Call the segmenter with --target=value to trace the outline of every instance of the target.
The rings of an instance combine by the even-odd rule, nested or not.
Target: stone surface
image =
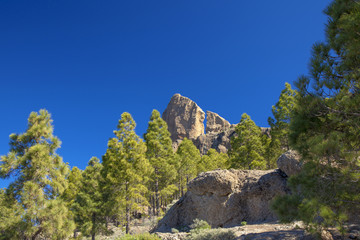
[[[209,133],[201,135],[194,141],[194,145],[199,149],[202,155],[206,154],[208,150],[212,148],[217,150],[219,152],[227,153],[230,148],[230,141],[231,137],[235,134],[235,131],[233,127],[230,128],[222,132],[216,133]]]
[[[185,226],[189,226],[194,219],[198,218],[206,221],[213,227],[229,227],[239,225],[244,221],[252,223],[276,220],[276,217],[270,209],[269,202],[277,195],[287,194],[288,190],[286,186],[286,179],[276,170],[263,171],[257,170],[232,170],[218,170],[202,173],[188,184],[188,193],[175,204],[172,207],[158,224],[154,231],[163,232],[168,232],[171,228]]]
[[[206,125],[206,134],[213,133],[218,133],[223,132],[229,129],[231,125],[228,121],[223,118],[216,113],[210,111],[206,111],[206,120],[207,118]]]
[[[290,177],[291,176],[297,174],[301,171],[301,167],[300,156],[297,152],[293,150],[289,150],[283,154],[278,158],[277,163],[278,168],[288,176]]]
[[[173,146],[176,150],[179,144],[185,137],[189,139],[194,140],[199,136],[204,133],[204,124],[205,114],[203,110],[193,101],[186,97],[182,96],[179,94],[175,94],[171,99],[167,107],[163,113],[162,118],[166,121],[168,125],[168,129],[171,135],[171,138],[173,142]]]

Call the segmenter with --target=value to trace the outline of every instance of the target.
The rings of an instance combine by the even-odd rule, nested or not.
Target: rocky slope
[[[175,94],[171,99],[167,107],[163,113],[162,118],[167,122],[169,131],[173,142],[173,148],[176,150],[180,143],[185,137],[192,140],[197,148],[199,149],[201,154],[206,154],[209,149],[213,148],[220,152],[227,152],[230,147],[230,139],[235,133],[235,124],[231,125],[228,121],[223,118],[216,113],[210,111],[206,111],[206,116],[202,109],[192,100],[179,94]],[[269,128],[261,128],[262,132],[269,135]],[[206,130],[204,125],[205,115],[206,117]]]

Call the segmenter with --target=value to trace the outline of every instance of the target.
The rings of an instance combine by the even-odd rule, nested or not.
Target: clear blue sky
[[[192,99],[205,111],[210,110],[218,113],[232,123],[238,123],[243,112],[247,112],[259,126],[267,126],[267,119],[271,112],[271,106],[276,102],[285,82],[293,82],[301,74],[306,73],[312,44],[316,41],[323,40],[326,17],[322,11],[329,4],[330,0],[277,0],[273,1],[213,0],[172,1],[166,0],[123,1],[115,0],[98,1],[90,0],[41,0],[35,1],[21,0],[0,0],[0,154],[8,153],[9,134],[25,132],[29,112],[45,108],[52,114],[56,134],[64,144],[58,152],[69,165],[84,169],[91,156],[101,157],[106,150],[107,140],[111,137],[122,112],[129,111],[137,123],[137,133],[142,136],[146,129],[151,110],[156,108],[162,113],[174,93],[179,93]],[[6,186],[8,181],[0,180],[0,187]]]

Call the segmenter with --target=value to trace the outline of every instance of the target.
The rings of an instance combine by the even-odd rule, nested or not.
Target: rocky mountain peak
[[[204,134],[204,126],[205,114],[203,110],[192,100],[177,93],[171,99],[167,107],[163,113],[162,118],[166,121],[168,125],[168,129],[171,134],[171,138],[173,142],[173,147],[176,149],[180,143],[185,137],[189,139],[194,140],[201,135]]]

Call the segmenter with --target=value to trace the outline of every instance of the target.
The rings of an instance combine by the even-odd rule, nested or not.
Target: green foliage
[[[133,235],[127,234],[120,238],[118,239],[121,240],[160,240],[162,239],[158,237],[158,236],[154,234],[144,233],[145,234],[141,234]]]
[[[67,178],[68,182],[68,186],[66,190],[65,190],[63,194],[63,198],[66,202],[70,208],[73,204],[80,189],[82,184],[82,170],[76,167],[73,167],[70,173]]]
[[[310,65],[310,75],[300,77],[296,83],[298,94],[290,126],[290,143],[293,148],[299,151],[303,158],[304,168],[300,174],[290,178],[290,183],[294,196],[290,197],[285,196],[276,200],[274,207],[280,217],[287,220],[298,219],[302,220],[313,229],[319,229],[323,227],[336,226],[342,230],[343,224],[347,217],[358,216],[360,212],[360,167],[359,162],[360,134],[359,130],[360,120],[360,70],[360,52],[359,48],[360,36],[358,32],[360,24],[360,6],[358,1],[344,0],[334,0],[325,11],[329,19],[326,29],[326,42],[314,44]],[[289,208],[288,214],[279,204],[287,204]]]
[[[102,181],[101,171],[103,167],[98,158],[92,157],[89,162],[88,165],[82,174],[81,182],[81,186],[72,207],[75,213],[75,221],[78,228],[84,236],[94,236],[100,232],[104,232],[104,218],[102,208],[102,195],[100,186],[100,182]]]
[[[192,224],[190,226],[191,230],[189,231],[194,232],[196,232],[207,229],[211,229],[211,226],[204,220],[198,219],[194,219]]]
[[[159,201],[160,196],[161,196],[167,199],[171,198],[171,197],[177,189],[172,183],[173,183],[176,177],[176,172],[174,160],[174,155],[172,147],[172,143],[166,122],[161,118],[160,114],[157,110],[153,110],[152,114],[150,118],[149,125],[146,134],[144,135],[145,141],[147,148],[146,155],[151,165],[154,170],[152,176],[151,174],[150,187],[151,191],[154,193],[155,199],[155,206],[156,211],[155,215],[159,215],[160,210]]]
[[[103,159],[103,168],[102,173],[104,180],[103,190],[106,197],[106,204],[105,208],[110,216],[125,216],[126,232],[129,233],[130,216],[130,212],[145,212],[145,206],[149,205],[145,195],[148,191],[146,184],[152,171],[150,164],[145,156],[146,146],[140,137],[135,134],[135,122],[129,113],[124,112],[121,116],[117,128],[114,132],[116,137],[109,140],[108,144],[108,148]]]
[[[216,228],[218,229],[206,229],[201,231],[190,233],[189,238],[188,236],[187,240],[232,240],[236,239],[236,237],[235,233],[231,230],[226,229],[222,229]]]
[[[247,222],[246,221],[242,221],[241,224],[243,226],[247,225]]]
[[[253,169],[266,169],[266,162],[263,156],[264,152],[264,149],[261,138],[262,134],[260,128],[251,120],[250,116],[245,113],[242,116],[240,123],[236,126],[235,131],[237,136],[233,137],[231,140],[230,160],[232,168]]]
[[[229,162],[229,158],[227,154],[225,153],[219,153],[214,149],[210,149],[207,153],[207,154],[202,156],[200,161],[198,165],[198,172],[204,172],[213,170],[218,169],[226,169],[230,166],[228,166]]]
[[[265,143],[266,149],[266,156],[268,168],[276,168],[276,161],[280,155],[289,149],[289,142],[290,120],[296,104],[297,91],[291,89],[291,85],[289,83],[285,83],[285,89],[283,89],[280,95],[278,102],[272,108],[272,113],[274,118],[269,117],[268,122],[271,128],[270,135],[271,133],[271,139],[268,140],[268,143]]]
[[[67,182],[66,177],[69,171],[68,167],[56,153],[56,149],[60,147],[60,141],[57,137],[53,136],[53,129],[51,115],[45,110],[40,110],[39,113],[32,112],[28,119],[28,126],[26,132],[22,134],[10,134],[10,152],[5,156],[1,156],[0,167],[0,174],[1,178],[6,178],[12,176],[15,178],[6,190],[6,193],[1,194],[2,202],[5,198],[9,203],[3,206],[0,215],[6,223],[2,231],[10,238],[35,238],[40,235],[45,238],[65,238],[74,230],[74,224],[65,201],[61,197],[67,186]],[[12,212],[7,216],[5,215],[6,211]]]
[[[200,153],[191,140],[184,138],[180,145],[179,145],[178,149],[176,153],[177,159],[176,164],[177,162],[177,178],[181,195],[183,195],[186,190],[186,184],[197,175],[197,167],[201,159]]]

